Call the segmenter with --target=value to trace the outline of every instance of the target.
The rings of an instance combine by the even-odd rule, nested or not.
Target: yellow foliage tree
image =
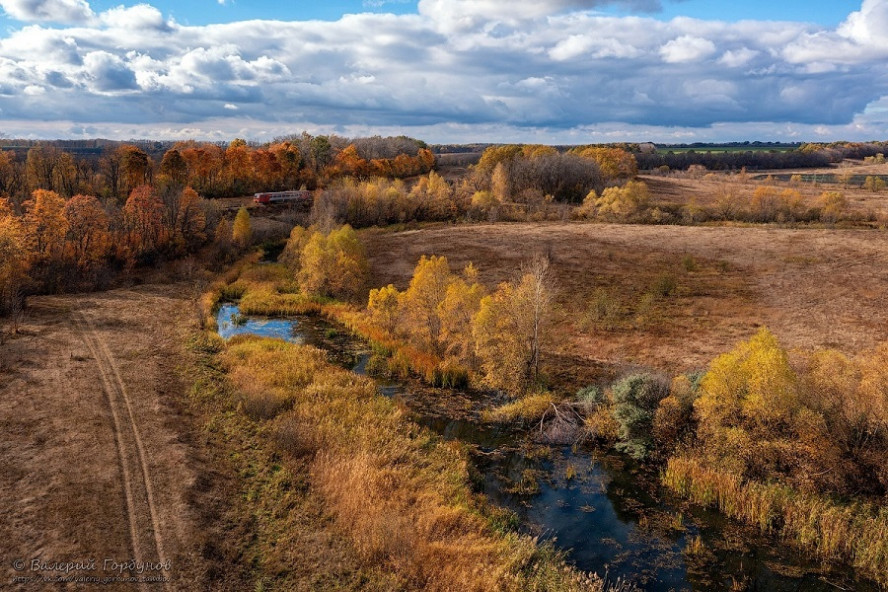
[[[812,490],[829,479],[824,470],[832,473],[836,483],[841,482],[841,453],[832,438],[822,410],[805,404],[800,379],[791,367],[786,353],[767,329],[762,329],[751,339],[713,361],[700,385],[700,396],[694,404],[699,422],[698,434],[702,453],[712,461],[743,476],[763,480],[778,478],[788,479],[793,485]]]
[[[245,248],[249,245],[252,238],[252,228],[249,213],[246,208],[241,207],[236,215],[232,229],[232,239],[235,245],[241,249]]]
[[[372,321],[390,335],[394,335],[397,330],[400,311],[399,310],[401,295],[394,285],[390,284],[382,288],[370,290],[367,309]]]
[[[350,225],[345,225],[327,235],[327,247],[335,256],[333,268],[330,273],[329,284],[332,295],[339,297],[354,297],[363,289],[369,272],[369,268],[364,247],[357,235]]]
[[[518,282],[502,283],[494,293],[481,299],[478,312],[473,319],[473,334],[485,381],[489,386],[517,395],[526,389],[538,375],[541,349],[552,301],[552,292],[549,286],[548,263],[543,259],[537,259],[527,268]]]
[[[523,148],[519,145],[505,145],[503,146],[496,146],[490,147],[485,150],[476,166],[477,170],[486,173],[491,173],[498,164],[503,163],[507,165],[514,159],[523,153]]]
[[[701,384],[701,395],[695,404],[702,424],[706,429],[716,430],[743,420],[764,424],[786,420],[798,405],[798,397],[795,374],[790,367],[786,353],[780,348],[775,336],[766,329],[762,329],[747,342],[739,344],[732,352],[720,356],[713,361]]]
[[[288,267],[293,272],[297,274],[301,266],[301,254],[311,236],[314,232],[313,228],[306,229],[305,227],[296,225],[291,231],[289,238],[281,255],[278,260]]]
[[[607,187],[596,200],[595,204],[598,216],[607,219],[625,219],[641,212],[646,208],[650,200],[650,194],[647,185],[641,181],[630,181],[621,187]]]
[[[20,290],[27,277],[28,265],[28,252],[25,245],[25,230],[20,219],[13,214],[11,207],[6,199],[0,198],[0,314],[9,312],[20,294]]]
[[[415,268],[410,284],[404,295],[405,314],[412,333],[418,336],[436,353],[443,353],[442,333],[443,324],[442,313],[442,306],[446,298],[448,289],[453,280],[446,257],[440,256],[427,257],[423,255]]]
[[[438,220],[448,219],[454,215],[457,209],[453,199],[453,191],[449,183],[443,177],[432,171],[426,176],[421,178],[410,192],[410,197],[416,201],[427,219]]]
[[[627,151],[619,148],[607,147],[593,147],[595,146],[574,150],[579,156],[593,160],[597,163],[603,176],[607,179],[632,178],[636,176],[638,172],[638,168],[636,159],[634,155]]]
[[[363,289],[369,269],[363,246],[354,230],[350,226],[346,225],[327,234],[315,232],[307,239],[299,257],[299,269],[297,277],[301,290],[308,294],[339,297],[353,297]]]
[[[442,327],[442,339],[446,345],[447,353],[464,361],[471,364],[474,354],[472,320],[480,309],[481,301],[486,294],[485,288],[477,281],[478,273],[476,268],[470,263],[465,269],[462,277],[454,277],[447,287],[444,299],[440,305],[440,314],[443,320]]]

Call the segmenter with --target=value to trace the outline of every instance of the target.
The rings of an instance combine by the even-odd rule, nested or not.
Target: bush
[[[594,293],[590,304],[581,322],[585,329],[594,326],[605,331],[613,331],[619,327],[622,313],[622,307],[615,291],[598,288]]]
[[[598,217],[608,220],[619,221],[632,219],[646,209],[650,200],[650,193],[646,183],[639,181],[630,181],[622,187],[610,187],[604,190],[595,203]]]
[[[696,427],[693,404],[699,394],[699,384],[703,376],[702,372],[677,376],[672,382],[669,396],[661,400],[656,410],[652,427],[652,434],[659,453],[664,454],[671,453],[678,444],[691,439],[695,433]]]
[[[877,192],[883,190],[886,186],[885,180],[878,176],[867,176],[864,181],[863,188],[873,192]]]
[[[591,385],[579,390],[576,395],[578,401],[588,408],[593,409],[607,405],[609,401],[606,394],[603,389],[595,385]]]
[[[669,394],[668,384],[660,377],[649,374],[634,374],[624,378],[613,385],[611,392],[613,403],[612,415],[619,425],[618,434],[620,440],[616,448],[638,459],[644,459],[653,445],[652,435],[653,419],[659,403]]]
[[[651,293],[658,298],[668,298],[676,293],[678,286],[677,278],[672,272],[664,271],[657,276],[651,288]]]

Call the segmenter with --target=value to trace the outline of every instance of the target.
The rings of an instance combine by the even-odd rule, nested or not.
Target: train
[[[311,200],[312,196],[310,191],[306,190],[291,190],[287,191],[267,192],[254,193],[253,203],[269,205],[268,204],[288,202],[307,202]]]

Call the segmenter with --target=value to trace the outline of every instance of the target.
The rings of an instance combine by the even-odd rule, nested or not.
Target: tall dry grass
[[[884,586],[888,586],[888,508],[864,503],[843,504],[822,495],[803,493],[783,485],[746,481],[727,471],[705,467],[701,462],[687,457],[674,457],[669,460],[662,481],[673,490],[697,503],[717,508],[725,514],[757,526],[764,531],[778,534],[785,539],[812,553],[821,560],[846,562],[874,579]]]
[[[329,364],[323,351],[270,339],[242,337],[229,341],[220,356],[244,412],[265,425],[278,448],[294,461],[307,462],[311,486],[320,492],[341,531],[368,565],[381,566],[401,577],[409,590],[603,590],[602,580],[570,570],[556,553],[515,532],[496,533],[483,502],[470,493],[466,451],[460,444],[443,441],[406,420],[394,402],[378,395],[374,382]]]

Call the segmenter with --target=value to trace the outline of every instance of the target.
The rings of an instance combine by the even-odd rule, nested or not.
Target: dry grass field
[[[225,559],[234,555],[222,549],[239,543],[239,528],[224,519],[232,485],[212,460],[183,397],[188,385],[182,377],[184,337],[194,317],[188,289],[181,284],[123,289],[87,295],[33,297],[20,334],[3,344],[0,377],[2,452],[0,491],[6,520],[0,521],[0,555],[27,562],[25,571],[4,570],[3,589],[12,584],[12,576],[119,576],[104,569],[103,561],[169,562],[170,569],[156,572],[171,578],[167,585],[151,584],[155,590],[210,589],[242,589],[241,567]],[[95,571],[33,573],[28,570],[34,557],[49,563],[96,560]],[[140,587],[129,582],[100,586],[110,590],[132,590]],[[21,590],[46,589],[38,582],[21,582]]]
[[[848,161],[840,167],[808,169],[750,172],[745,176],[720,172],[712,172],[694,175],[683,172],[673,173],[665,176],[653,175],[642,175],[638,178],[644,181],[651,190],[652,206],[684,205],[692,203],[697,206],[710,208],[715,206],[728,195],[734,203],[743,204],[749,203],[756,188],[767,184],[783,189],[788,188],[796,190],[800,193],[806,206],[813,208],[822,192],[829,191],[838,191],[847,198],[847,214],[856,217],[872,216],[882,221],[888,220],[888,191],[873,192],[862,188],[862,176],[888,176],[888,165],[863,164],[859,161]],[[791,182],[790,177],[800,175],[804,180],[800,182]],[[842,175],[850,175],[846,182],[842,182]]]
[[[636,365],[674,372],[703,368],[717,355],[731,349],[738,341],[749,338],[760,326],[768,326],[788,348],[830,347],[854,354],[888,338],[885,307],[888,284],[888,237],[880,230],[803,230],[768,227],[704,227],[617,225],[573,223],[537,223],[436,227],[402,232],[364,231],[375,284],[405,287],[421,254],[444,254],[456,271],[471,261],[480,269],[481,279],[491,287],[516,275],[522,263],[538,252],[550,254],[560,306],[550,348],[559,374],[572,375],[582,382],[588,369],[604,364],[618,371]]]

